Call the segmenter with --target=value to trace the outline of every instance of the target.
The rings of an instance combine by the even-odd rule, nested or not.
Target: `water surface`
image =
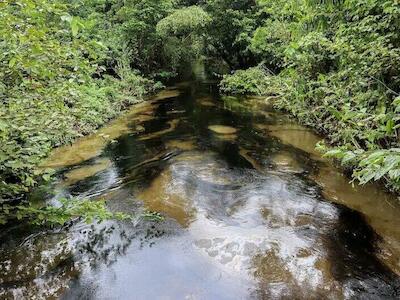
[[[6,299],[56,298],[69,299],[350,299],[398,299],[400,295],[400,206],[398,200],[375,185],[353,187],[347,178],[313,149],[320,137],[276,111],[265,100],[257,98],[243,99],[218,96],[215,83],[202,80],[181,84],[162,92],[151,99],[134,107],[126,114],[91,136],[83,138],[73,145],[55,150],[43,167],[58,168],[59,175],[56,181],[32,194],[32,198],[44,198],[56,205],[59,199],[72,196],[90,200],[107,199],[110,210],[139,215],[145,209],[158,212],[165,216],[165,221],[155,222],[140,218],[125,222],[111,221],[101,224],[88,225],[78,222],[63,230],[40,230],[21,225],[12,227],[1,233],[0,266],[0,297]]]

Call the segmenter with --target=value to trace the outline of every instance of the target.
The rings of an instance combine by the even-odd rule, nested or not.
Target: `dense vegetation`
[[[2,146],[0,150],[0,195],[7,198],[26,191],[35,184],[39,176],[47,180],[50,170],[40,170],[36,168],[40,160],[46,156],[52,147],[71,142],[74,138],[92,131],[130,104],[139,101],[143,95],[156,87],[154,80],[168,76],[176,71],[177,65],[169,62],[173,59],[160,55],[163,46],[161,39],[156,31],[157,22],[167,15],[173,4],[166,1],[128,1],[123,3],[119,1],[59,1],[29,0],[13,1],[0,2],[0,102],[0,137]]]
[[[131,104],[142,100],[144,95],[162,86],[161,82],[175,75],[193,54],[192,48],[175,36],[167,37],[168,32],[157,26],[158,22],[169,15],[179,5],[172,1],[158,0],[143,1],[139,0],[122,1],[112,0],[7,0],[0,3],[0,198],[3,212],[11,215],[17,211],[10,212],[9,201],[23,199],[24,194],[41,181],[49,179],[53,171],[38,168],[39,163],[54,147],[71,142],[78,137],[91,132]],[[29,209],[24,215],[34,214],[34,209]],[[19,210],[20,217],[24,214]]]
[[[287,111],[304,123],[323,133],[328,139],[330,146],[321,144],[320,148],[329,156],[339,159],[344,165],[354,169],[353,176],[362,183],[384,179],[395,189],[400,189],[400,151],[399,147],[400,107],[400,71],[398,67],[400,60],[400,5],[398,1],[364,0],[324,1],[299,0],[261,0],[253,4],[257,6],[254,19],[262,18],[262,25],[253,30],[244,53],[251,52],[258,64],[247,70],[241,70],[230,76],[225,76],[221,84],[222,92],[243,94],[252,93],[274,97],[273,104],[277,107]],[[243,12],[241,23],[248,24],[248,9]],[[243,40],[242,35],[237,35],[235,41]]]
[[[400,4],[394,0],[341,0],[335,1],[299,0],[71,0],[5,0],[0,3],[0,197],[4,203],[27,192],[39,181],[49,179],[53,170],[39,170],[38,165],[54,147],[71,142],[77,137],[91,132],[131,104],[140,101],[144,95],[162,86],[163,82],[180,73],[191,60],[201,54],[208,60],[208,65],[222,65],[232,71],[232,75],[225,75],[221,83],[221,91],[232,94],[256,94],[268,96],[276,107],[287,111],[304,123],[325,134],[331,144],[319,146],[330,156],[341,160],[343,164],[354,169],[354,177],[365,183],[371,180],[385,179],[395,188],[400,188],[400,151],[399,147],[400,77]]]

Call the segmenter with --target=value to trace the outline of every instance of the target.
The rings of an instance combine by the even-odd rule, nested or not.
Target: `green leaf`
[[[14,57],[10,59],[8,66],[11,68],[13,68],[15,66],[17,59]]]
[[[49,174],[46,174],[42,175],[42,178],[46,181],[50,181],[51,177],[51,175]]]
[[[61,20],[63,21],[67,21],[65,22],[71,23],[71,22],[73,18],[71,15],[67,14],[62,16],[61,15]]]
[[[70,23],[72,34],[75,38],[78,35],[79,31],[79,26],[78,22],[74,17]]]

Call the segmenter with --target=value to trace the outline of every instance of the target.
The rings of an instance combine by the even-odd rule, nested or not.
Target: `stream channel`
[[[43,199],[56,205],[61,198],[75,197],[92,200],[105,199],[110,210],[139,216],[144,210],[158,212],[165,217],[161,222],[139,217],[129,221],[109,221],[98,224],[75,223],[65,230],[34,229],[25,225],[12,226],[0,234],[0,299],[299,299],[400,299],[400,206],[397,198],[376,185],[353,186],[348,178],[315,150],[315,143],[322,138],[276,110],[262,98],[237,98],[219,96],[216,82],[200,79],[170,87],[138,105],[94,134],[81,139],[72,145],[56,149],[43,166],[58,169],[57,179],[32,193],[31,199]]]

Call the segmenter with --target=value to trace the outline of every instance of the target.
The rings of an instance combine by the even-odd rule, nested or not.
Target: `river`
[[[398,299],[400,295],[400,206],[397,198],[375,185],[353,186],[341,172],[314,150],[315,143],[322,138],[272,108],[264,99],[224,97],[218,95],[215,82],[204,80],[178,83],[140,104],[93,135],[81,139],[72,145],[56,149],[42,167],[57,168],[57,179],[32,193],[31,199],[43,199],[56,205],[59,199],[72,196],[90,200],[105,199],[110,210],[137,215],[132,221],[109,221],[99,224],[74,223],[64,230],[34,229],[26,225],[15,225],[1,233],[0,266],[0,298],[5,299],[317,299]],[[165,218],[161,221],[154,221],[138,216],[145,210],[160,212]]]

